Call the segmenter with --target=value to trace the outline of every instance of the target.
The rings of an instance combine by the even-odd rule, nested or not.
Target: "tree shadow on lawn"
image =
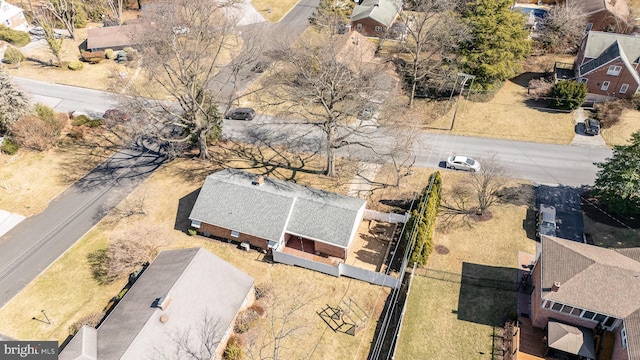
[[[550,113],[569,112],[565,110],[554,109],[550,107],[548,101],[544,99],[536,99],[528,97],[529,93],[529,82],[532,80],[541,78],[545,79],[549,78],[552,74],[545,72],[525,72],[513,78],[509,79],[509,81],[527,90],[527,93],[523,95],[524,100],[523,102],[526,107],[537,110],[546,113]]]
[[[517,303],[518,269],[514,268],[499,267],[463,262],[462,277],[460,288],[458,304],[457,314],[458,319],[484,325],[500,327],[505,317],[515,317],[517,310]]]
[[[529,82],[534,79],[547,78],[551,75],[545,72],[525,72],[513,78],[509,79],[509,81],[522,87],[526,89],[529,85]]]

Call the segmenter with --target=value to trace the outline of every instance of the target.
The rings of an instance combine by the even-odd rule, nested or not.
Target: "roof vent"
[[[260,175],[257,179],[252,182],[253,186],[254,185],[260,186],[264,184],[264,176]]]
[[[559,290],[560,286],[560,282],[554,282],[552,287],[551,290],[551,291],[556,292]]]
[[[161,297],[156,299],[154,303],[154,307],[162,309],[162,310],[166,310],[168,307],[171,301],[171,299],[168,295],[164,295]]]
[[[163,314],[159,319],[161,323],[166,323],[168,320],[168,316]]]

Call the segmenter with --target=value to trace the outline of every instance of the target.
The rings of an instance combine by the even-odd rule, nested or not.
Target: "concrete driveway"
[[[579,108],[573,112],[573,117],[575,124],[575,135],[571,145],[577,146],[590,147],[601,147],[608,148],[604,140],[601,135],[592,136],[592,135],[585,134],[584,120],[587,118],[583,108]]]

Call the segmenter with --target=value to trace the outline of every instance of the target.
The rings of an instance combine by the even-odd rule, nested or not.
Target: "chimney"
[[[167,309],[171,301],[171,298],[167,295],[163,295],[163,296],[157,299],[156,305],[155,307],[165,310]]]
[[[559,290],[560,286],[560,282],[554,282],[552,288],[551,286],[551,291],[556,292]]]
[[[257,177],[258,178],[251,183],[254,185],[260,186],[264,184],[264,177],[265,176],[261,175]]]

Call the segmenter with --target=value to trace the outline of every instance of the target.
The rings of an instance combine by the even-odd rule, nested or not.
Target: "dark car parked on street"
[[[600,123],[598,120],[587,118],[588,119],[584,120],[585,134],[592,135],[599,135],[600,129]]]
[[[237,108],[228,112],[225,116],[225,118],[229,119],[238,120],[253,120],[256,114],[255,110],[251,108]]]

